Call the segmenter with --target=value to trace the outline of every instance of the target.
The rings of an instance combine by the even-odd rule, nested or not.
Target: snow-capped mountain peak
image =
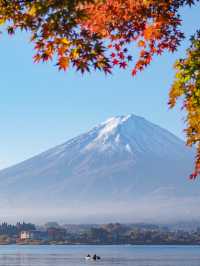
[[[125,202],[126,209],[133,213],[138,209],[138,215],[141,215],[141,210],[147,206],[152,199],[154,203],[161,202],[164,198],[179,197],[188,197],[188,204],[191,204],[191,198],[200,193],[200,186],[196,184],[192,189],[186,178],[192,169],[193,156],[193,152],[186,147],[184,142],[166,130],[142,118],[135,115],[113,117],[109,119],[85,133],[43,153],[19,164],[4,170],[0,171],[0,178],[1,182],[0,191],[0,204],[1,210],[20,206],[26,208],[34,205],[37,211],[43,204],[45,209],[53,206],[62,206],[62,208],[70,207],[77,202],[77,212],[81,204],[86,205],[104,206],[101,210],[103,215],[106,206],[111,205],[109,210],[114,209],[118,212],[118,207],[121,202]],[[177,206],[177,199],[174,204],[170,205],[164,212],[169,214],[173,206]],[[185,211],[186,200],[178,200],[179,203],[184,205],[181,210]],[[161,206],[154,210],[157,216],[161,208]],[[95,214],[98,212],[98,207],[93,207]],[[150,212],[144,211],[146,215],[152,216]],[[199,201],[195,198],[195,202],[199,205]],[[131,208],[135,203],[135,209]],[[166,209],[167,204],[163,203]],[[116,206],[112,205],[116,202]]]
[[[120,153],[124,152],[130,154],[149,154],[153,153],[160,157],[170,157],[171,152],[177,153],[177,156],[182,156],[182,152],[183,146],[185,150],[184,142],[182,141],[169,132],[154,124],[141,117],[131,114],[132,115],[120,116],[112,117],[107,120],[91,130],[89,133],[91,136],[84,148],[84,151],[95,150],[101,152],[107,151]]]
[[[128,124],[128,122],[129,122],[135,118],[136,119],[137,117],[133,115],[129,115],[125,116],[120,116],[112,117],[107,120],[103,123],[101,124],[100,129],[98,136],[100,139],[103,135],[104,136],[116,133],[117,129],[119,131],[120,126],[122,126],[124,124]]]
[[[127,116],[122,116],[112,117],[108,119],[97,127],[95,127],[92,131],[94,130],[96,132],[95,136],[91,141],[86,147],[86,150],[95,149],[99,149],[97,150],[104,151],[108,149],[109,148],[114,150],[115,146],[119,146],[123,144],[126,150],[131,151],[131,149],[128,143],[124,143],[122,135],[121,128],[125,126],[126,128],[126,125],[131,118],[133,118],[133,115],[129,115]]]

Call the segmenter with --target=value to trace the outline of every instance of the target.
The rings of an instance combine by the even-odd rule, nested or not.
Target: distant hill
[[[0,171],[0,206],[3,216],[12,218],[21,216],[29,218],[61,220],[71,222],[77,221],[92,222],[120,221],[124,222],[141,221],[160,221],[198,218],[200,207],[200,187],[199,182],[190,182],[187,178],[191,171],[194,155],[193,151],[185,146],[184,142],[168,131],[140,117],[132,115],[111,118],[87,132],[69,141],[10,168]]]

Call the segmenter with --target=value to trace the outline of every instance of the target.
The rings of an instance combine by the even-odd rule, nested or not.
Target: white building
[[[45,231],[31,230],[27,231],[23,230],[25,231],[21,231],[20,234],[20,240],[48,240],[48,233]]]
[[[31,231],[21,231],[20,235],[20,239],[23,240],[29,240],[34,238],[34,233]]]

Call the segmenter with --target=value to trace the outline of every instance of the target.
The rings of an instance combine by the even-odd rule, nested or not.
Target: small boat
[[[96,255],[95,253],[95,255],[91,257],[91,255],[89,254],[84,258],[87,260],[94,260],[94,261],[102,259],[101,258],[101,257]]]
[[[85,258],[86,260],[90,260],[91,258],[92,257],[88,254]]]
[[[101,259],[101,258],[95,254],[92,258],[92,260],[96,260],[94,261],[99,260]]]

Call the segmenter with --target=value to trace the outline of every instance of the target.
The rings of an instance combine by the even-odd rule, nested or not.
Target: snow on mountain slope
[[[95,127],[88,132],[79,136],[41,154],[19,164],[4,170],[0,171],[0,208],[39,208],[43,206],[48,209],[52,206],[62,208],[68,208],[72,206],[92,206],[98,211],[97,205],[101,207],[102,216],[106,211],[105,206],[114,204],[111,208],[117,208],[121,204],[128,207],[126,215],[132,214],[132,210],[133,203],[140,202],[145,206],[148,202],[153,204],[157,201],[163,203],[166,209],[166,201],[171,202],[168,211],[173,207],[172,199],[179,203],[182,216],[185,210],[181,205],[183,201],[186,206],[191,205],[191,201],[197,201],[200,190],[198,182],[195,184],[188,181],[187,177],[192,169],[193,151],[186,148],[184,142],[166,130],[149,122],[143,118],[133,115],[127,116],[122,116],[114,117]],[[137,204],[138,213],[143,209]],[[163,209],[160,204],[157,211]],[[92,208],[88,207],[87,212]]]

